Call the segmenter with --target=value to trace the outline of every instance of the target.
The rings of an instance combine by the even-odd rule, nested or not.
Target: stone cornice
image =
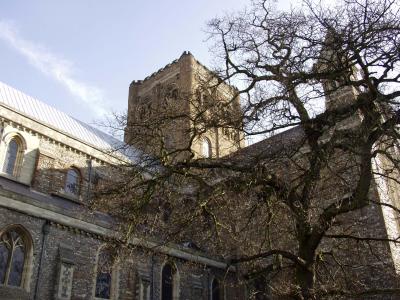
[[[0,189],[0,207],[10,209],[35,217],[47,220],[60,227],[81,234],[98,238],[105,240],[119,239],[121,235],[117,231],[77,218],[63,214],[47,208],[40,207],[36,205],[29,203],[22,199],[15,193],[12,198],[6,196],[7,193],[3,192],[4,190]],[[151,241],[134,237],[129,240],[129,244],[145,248],[155,252],[198,263],[217,268],[223,269],[227,269],[227,264],[223,262],[201,255],[182,250],[170,245],[161,244],[154,241]]]

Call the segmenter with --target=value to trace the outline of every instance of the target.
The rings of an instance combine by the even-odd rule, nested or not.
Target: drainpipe
[[[42,229],[42,246],[38,264],[38,267],[37,278],[34,293],[34,300],[39,300],[38,295],[38,290],[40,286],[40,282],[42,266],[42,262],[44,255],[45,250],[45,246],[46,236],[48,235],[50,228],[50,223],[47,219],[43,224]]]
[[[155,256],[154,250],[151,257],[151,286],[150,295],[150,299],[154,299],[154,287],[155,289],[154,282],[154,254]]]
[[[212,299],[211,292],[210,283],[211,285],[210,280],[210,276],[211,278],[210,274],[211,270],[208,270],[207,275],[207,290],[208,296],[207,294],[207,299],[211,299],[210,300]]]
[[[87,204],[90,199],[91,188],[92,178],[92,160],[90,159],[87,160],[88,176],[88,184],[86,194],[86,202]]]
[[[1,121],[0,126],[0,141],[1,141],[3,136],[5,124],[4,121]]]
[[[215,130],[215,137],[216,143],[215,147],[216,151],[215,150],[216,154],[216,157],[219,158],[220,152],[219,154],[220,150],[219,152],[220,148],[219,141],[219,134],[218,127],[216,127]]]

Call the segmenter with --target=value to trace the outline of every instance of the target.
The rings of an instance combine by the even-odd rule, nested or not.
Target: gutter
[[[34,300],[38,300],[38,290],[40,286],[41,273],[43,257],[44,257],[45,248],[46,236],[48,235],[50,228],[50,226],[49,221],[46,220],[43,225],[42,228],[42,238],[41,245],[42,245],[39,259],[38,266],[37,276],[34,293]]]
[[[88,178],[86,194],[86,202],[89,203],[91,194],[92,176],[92,161],[93,160],[89,159],[87,161],[88,174]]]

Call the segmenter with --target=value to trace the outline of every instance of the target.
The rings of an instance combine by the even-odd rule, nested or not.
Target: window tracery
[[[0,284],[8,286],[21,287],[23,286],[23,278],[26,267],[28,251],[30,246],[28,242],[24,232],[16,227],[14,227],[2,233],[0,237]]]

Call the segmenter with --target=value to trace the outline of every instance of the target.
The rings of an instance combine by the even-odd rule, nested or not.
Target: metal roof
[[[120,149],[125,148],[123,142],[89,125],[70,116],[63,112],[8,85],[0,81],[0,105],[13,109],[35,120],[50,126],[97,148],[103,150]],[[123,151],[125,156],[131,157],[136,151],[130,147],[130,151]]]

